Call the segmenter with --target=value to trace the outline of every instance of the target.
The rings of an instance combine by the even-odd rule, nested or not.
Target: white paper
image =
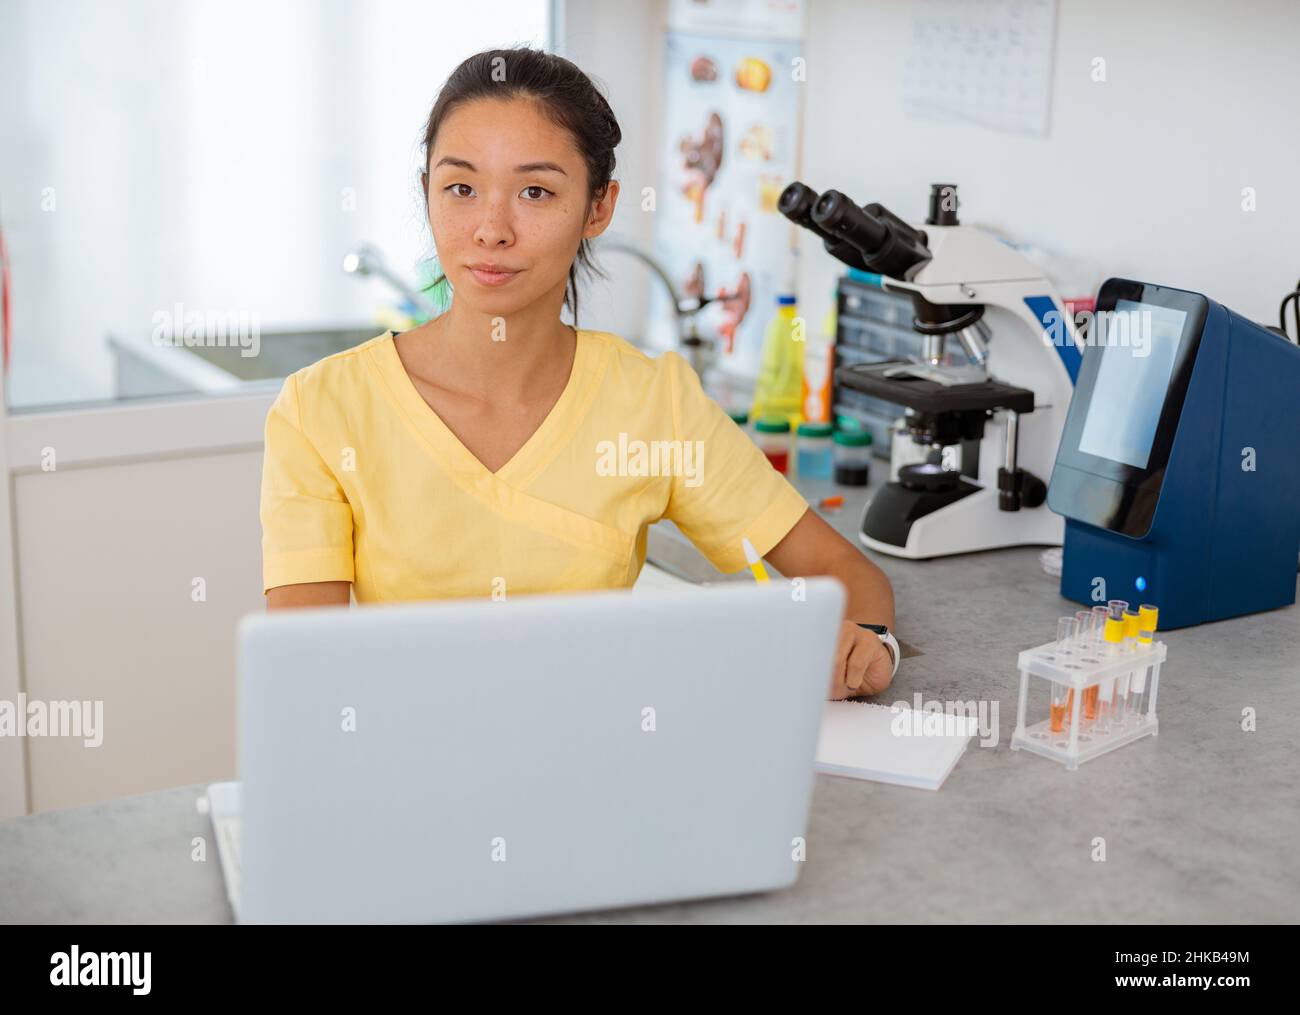
[[[935,790],[939,788],[964,752],[970,739],[977,731],[977,720],[970,716],[937,713],[849,701],[833,701],[825,704],[815,766],[818,772]]]

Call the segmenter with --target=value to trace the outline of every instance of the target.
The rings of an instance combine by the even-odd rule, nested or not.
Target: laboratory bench
[[[996,743],[975,738],[939,792],[818,775],[811,809],[807,860],[794,887],[770,893],[552,917],[543,922],[607,923],[1024,922],[1141,923],[1300,922],[1300,810],[1295,789],[1300,782],[1300,609],[1295,607],[1159,634],[1169,648],[1159,684],[1159,733],[1069,770],[1047,759],[1008,748],[1016,717],[1018,652],[1054,638],[1057,618],[1077,610],[1039,564],[1040,547],[1024,547],[922,561],[903,560],[864,550],[890,577],[896,594],[898,635],[908,648],[894,683],[877,702],[986,702],[996,710]],[[0,821],[0,923],[224,923],[232,921],[209,819],[199,809],[205,786],[192,785],[71,809]],[[873,462],[871,487],[854,489],[797,481],[811,505],[832,492],[844,495],[844,508],[820,513],[854,544],[862,507],[888,470],[885,461]],[[651,555],[676,556],[675,568],[709,580],[707,565],[661,542]],[[195,837],[207,839],[206,862],[192,860]],[[668,529],[655,540],[681,541]]]

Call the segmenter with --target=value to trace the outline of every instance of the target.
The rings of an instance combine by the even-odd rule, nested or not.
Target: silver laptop
[[[246,617],[239,628],[241,783],[210,786],[209,801],[232,903],[241,922],[419,922],[503,919],[760,891],[788,886],[797,879],[814,778],[813,763],[845,593],[837,579],[813,577],[804,584],[732,585],[693,592],[605,592],[287,612]]]

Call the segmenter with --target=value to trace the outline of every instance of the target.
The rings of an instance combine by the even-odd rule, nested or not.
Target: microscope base
[[[920,559],[1023,545],[1063,545],[1064,519],[1048,510],[1046,505],[1009,512],[998,509],[998,490],[978,487],[960,493],[960,498],[936,508],[927,508],[926,513],[907,523],[903,502],[912,499],[915,507],[925,493],[908,490],[893,482],[885,485],[865,507],[859,529],[859,540],[868,548],[898,557]],[[892,541],[903,538],[900,523],[906,533],[904,543]]]

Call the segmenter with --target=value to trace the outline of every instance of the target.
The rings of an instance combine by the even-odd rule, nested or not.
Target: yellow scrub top
[[[703,390],[695,370],[675,351],[651,358],[612,333],[579,329],[569,382],[544,422],[506,464],[493,474],[460,442],[416,389],[397,355],[391,331],[288,376],[266,419],[261,501],[264,588],[310,582],[351,581],[357,602],[386,602],[631,587],[645,562],[647,526],[663,518],[671,519],[716,567],[728,574],[746,566],[741,540],[747,536],[761,556],[778,543],[807,510],[807,503],[755,444]]]

